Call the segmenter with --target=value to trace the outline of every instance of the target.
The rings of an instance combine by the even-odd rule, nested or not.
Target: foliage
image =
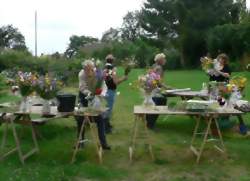
[[[129,12],[125,15],[123,19],[123,23],[121,29],[121,38],[126,41],[131,41],[133,42],[139,38],[143,34],[143,30],[140,24],[140,19],[139,21],[140,13],[139,11],[135,11],[133,12]]]
[[[250,24],[248,23],[241,23],[236,25],[230,24],[228,24],[217,26],[209,32],[207,40],[208,49],[211,54],[214,55],[218,53],[218,51],[227,53],[231,58],[232,56],[232,60],[234,60],[237,58],[239,59],[243,57],[245,53],[250,53]]]
[[[102,37],[101,40],[103,42],[111,42],[120,40],[120,33],[119,29],[115,29],[111,27],[110,29],[104,32]]]
[[[77,77],[77,75],[81,68],[81,61],[83,60],[77,59],[72,59],[72,61],[60,57],[59,59],[48,56],[37,57],[37,58],[32,56],[28,53],[19,51],[9,50],[5,50],[0,53],[0,70],[1,72],[5,70],[7,70],[8,74],[12,74],[7,78],[14,78],[19,70],[21,70],[27,72],[36,72],[41,75],[45,75],[46,71],[47,72],[53,73],[56,78],[62,80],[66,83],[69,82],[72,78]]]
[[[64,53],[67,58],[72,58],[76,56],[76,57],[80,55],[77,54],[81,51],[79,51],[82,46],[83,48],[86,44],[96,42],[99,40],[96,38],[95,38],[88,36],[82,36],[72,35],[70,38],[70,42],[68,47],[65,52],[66,53]]]
[[[27,48],[25,44],[25,39],[23,35],[19,32],[19,30],[11,25],[6,25],[8,26],[4,26],[0,27],[0,48],[6,49],[7,48],[18,50],[27,50]]]
[[[228,23],[239,23],[239,16],[241,7],[239,2],[235,2],[232,0],[216,0],[206,1],[200,0],[196,1],[176,0],[177,1],[167,0],[163,1],[147,0],[142,9],[141,20],[142,27],[150,34],[149,38],[155,39],[163,43],[165,47],[164,42],[169,42],[166,40],[171,40],[175,46],[179,51],[181,55],[181,63],[183,67],[187,66],[194,67],[199,64],[197,60],[203,55],[206,54],[207,50],[205,38],[208,31],[217,25]]]

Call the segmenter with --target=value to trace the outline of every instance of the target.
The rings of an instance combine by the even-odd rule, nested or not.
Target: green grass
[[[237,133],[229,131],[223,132],[225,144],[228,152],[228,157],[222,156],[211,148],[207,149],[204,154],[199,165],[195,164],[195,158],[189,149],[194,123],[192,118],[185,116],[170,116],[166,117],[162,116],[158,119],[155,132],[150,132],[154,143],[153,148],[157,160],[152,164],[148,153],[145,149],[144,139],[138,139],[137,149],[133,165],[129,164],[128,153],[128,148],[131,138],[131,130],[133,126],[133,106],[142,102],[143,98],[138,90],[133,89],[129,84],[134,82],[138,75],[145,71],[142,70],[133,70],[128,81],[120,85],[118,89],[120,94],[117,98],[114,109],[112,123],[114,126],[114,133],[106,137],[113,150],[104,152],[104,161],[103,165],[99,165],[97,159],[94,146],[91,144],[86,145],[86,148],[77,155],[77,160],[75,164],[70,164],[73,144],[76,136],[76,126],[73,119],[60,119],[42,126],[38,128],[44,138],[39,139],[40,152],[29,158],[23,167],[18,159],[17,154],[12,155],[0,163],[0,180],[68,180],[105,180],[142,181],[146,180],[151,181],[165,180],[182,181],[204,180],[205,181],[216,180],[220,181],[235,180],[245,181],[250,180],[250,138],[241,136]],[[208,81],[206,75],[200,71],[170,71],[166,73],[165,82],[169,85],[179,88],[185,88],[190,87],[196,90],[201,89],[202,82]],[[25,149],[28,149],[30,142],[29,130],[18,127]],[[16,100],[12,96],[0,98],[1,103],[9,99]],[[246,99],[250,100],[249,92],[250,88],[250,83],[246,90]],[[77,86],[73,87],[69,87],[66,91],[77,92]],[[249,127],[250,125],[249,116],[247,114],[244,118]],[[169,97],[168,102],[176,101],[179,99]],[[13,139],[10,135],[8,145],[13,144]],[[244,73],[248,78],[250,81],[250,73]],[[0,133],[2,136],[2,128],[0,128]],[[90,136],[88,132],[86,136]]]

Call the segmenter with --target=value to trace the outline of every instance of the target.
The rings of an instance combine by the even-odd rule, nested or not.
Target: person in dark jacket
[[[108,110],[103,116],[103,117],[105,124],[105,129],[106,133],[111,133],[112,131],[112,124],[111,126],[110,121],[112,114],[113,106],[115,101],[116,93],[117,86],[121,83],[127,80],[129,71],[125,69],[124,76],[120,77],[117,76],[117,71],[115,66],[114,65],[114,56],[111,54],[110,54],[106,56],[106,63],[103,72],[103,79],[104,79],[107,90],[104,96],[105,96],[107,103]]]

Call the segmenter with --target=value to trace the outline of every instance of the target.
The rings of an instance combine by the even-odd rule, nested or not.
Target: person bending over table
[[[155,63],[152,67],[155,72],[160,75],[161,79],[164,79],[164,73],[163,66],[164,66],[166,62],[166,58],[165,54],[161,53],[160,53],[154,56],[156,57],[154,59]],[[166,105],[167,101],[167,98],[162,95],[157,88],[153,92],[153,96],[152,98],[156,106],[157,105]],[[149,129],[153,129],[155,126],[156,121],[159,115],[155,114],[155,115],[150,114],[152,115],[146,115],[147,125],[147,126]],[[163,83],[161,86],[166,87]]]
[[[86,61],[82,63],[83,68],[79,73],[79,101],[82,107],[88,107],[88,97],[93,96],[95,90],[98,77],[95,71],[94,62],[90,60],[86,60]],[[96,122],[98,129],[98,134],[101,145],[103,149],[109,150],[111,149],[106,140],[104,120],[103,120],[101,115],[94,117],[94,121]],[[79,137],[80,130],[84,120],[83,121],[84,117],[80,116],[78,116],[77,118],[76,116],[77,126],[77,134]],[[82,141],[84,138],[84,132],[86,131],[83,131],[82,136]],[[83,147],[83,143],[81,143],[79,147]]]

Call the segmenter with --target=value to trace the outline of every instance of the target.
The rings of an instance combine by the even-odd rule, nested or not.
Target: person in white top
[[[95,94],[97,81],[98,77],[95,70],[94,62],[90,60],[86,60],[82,65],[83,65],[83,69],[79,72],[79,102],[81,106],[86,107],[88,106],[89,97],[93,96]],[[103,120],[101,115],[94,117],[94,119],[97,125],[98,129],[98,134],[101,145],[103,149],[109,150],[112,149],[108,145],[106,140],[105,129],[105,123]],[[84,119],[84,117],[78,116],[76,118],[78,131],[78,135],[79,135],[80,129],[83,123]],[[83,131],[82,138],[83,140],[84,138],[84,133]],[[81,147],[84,145],[80,145]]]

